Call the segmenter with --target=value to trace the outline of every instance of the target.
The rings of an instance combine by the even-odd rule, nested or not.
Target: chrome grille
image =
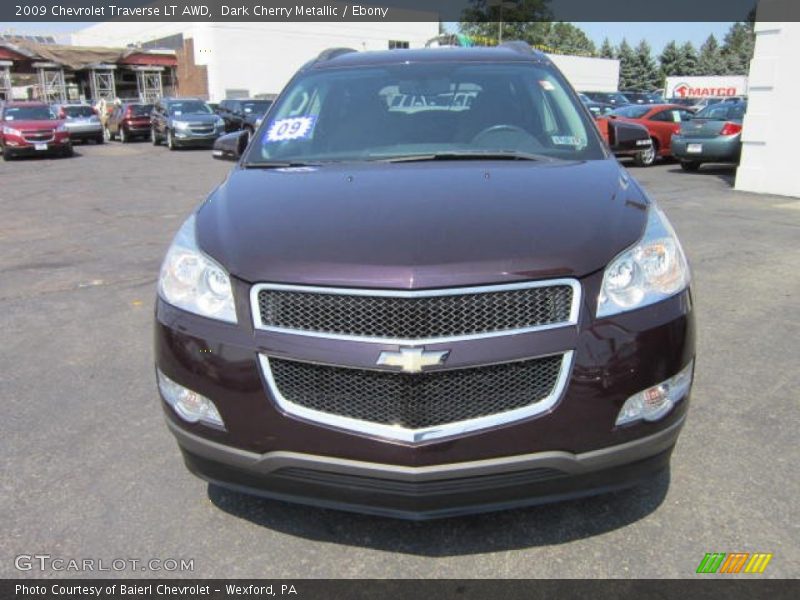
[[[54,140],[54,130],[24,130],[21,132],[23,138],[27,141],[33,143],[46,142]]]
[[[556,281],[417,292],[401,292],[271,285],[267,284],[254,287],[253,308],[256,328],[335,338],[365,338],[389,341],[417,341],[498,335],[572,323],[576,320],[579,286],[573,279]]]
[[[297,407],[318,413],[405,430],[418,430],[478,419],[520,409],[535,407],[540,403],[556,401],[572,353],[562,354],[494,365],[411,374],[337,367],[262,356],[262,363],[274,396],[290,412],[298,414]]]

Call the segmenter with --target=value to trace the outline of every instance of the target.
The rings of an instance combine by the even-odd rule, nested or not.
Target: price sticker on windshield
[[[302,139],[306,139],[311,136],[316,120],[316,116],[303,116],[299,117],[280,119],[272,123],[267,132],[265,138],[265,142],[278,142]]]

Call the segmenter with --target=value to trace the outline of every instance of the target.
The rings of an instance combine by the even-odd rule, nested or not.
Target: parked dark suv
[[[666,468],[687,411],[695,358],[693,308],[686,257],[666,216],[610,154],[590,117],[563,76],[545,55],[517,42],[493,48],[398,50],[382,52],[328,51],[301,69],[285,88],[231,173],[183,224],[168,251],[160,273],[155,322],[156,376],[168,423],[191,471],[213,483],[274,498],[415,519],[501,509],[589,494],[629,485]],[[416,106],[392,102],[399,95],[426,99]],[[475,95],[468,107],[456,100],[464,88]]]
[[[182,147],[190,146],[211,147],[216,138],[224,133],[224,121],[202,100],[195,98],[163,98],[156,103],[151,113],[151,140],[154,146],[164,142],[171,151]]]
[[[217,114],[225,121],[225,131],[230,132],[242,130],[249,130],[251,134],[260,125],[261,119],[272,104],[272,100],[244,99],[226,99],[221,102],[216,110]]]

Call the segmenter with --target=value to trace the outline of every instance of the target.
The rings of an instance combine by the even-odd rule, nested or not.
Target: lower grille
[[[319,413],[408,430],[417,430],[482,418],[536,405],[556,395],[562,369],[566,368],[568,353],[496,365],[409,374],[327,366],[273,358],[263,360],[274,394],[280,401]]]
[[[338,487],[370,493],[395,494],[413,497],[442,494],[460,494],[536,483],[567,476],[566,472],[552,468],[536,468],[513,472],[483,475],[450,479],[413,482],[322,471],[313,469],[291,467],[278,470],[273,475],[280,478],[307,483]]]
[[[47,131],[22,131],[22,137],[27,141],[33,143],[45,142],[52,141],[54,137],[54,130],[49,130]]]

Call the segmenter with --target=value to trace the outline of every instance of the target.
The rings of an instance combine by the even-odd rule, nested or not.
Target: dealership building
[[[166,49],[174,51],[177,57],[176,94],[198,96],[213,102],[227,98],[248,97],[272,97],[281,90],[298,68],[328,47],[349,47],[358,50],[381,50],[401,48],[421,48],[439,33],[438,16],[431,13],[425,21],[415,14],[415,20],[407,22],[225,22],[194,23],[172,22],[155,23],[103,22],[92,25],[73,34],[70,41],[76,46],[131,46],[147,49]],[[619,61],[587,57],[552,55],[551,57],[577,90],[616,91],[619,72]]]

